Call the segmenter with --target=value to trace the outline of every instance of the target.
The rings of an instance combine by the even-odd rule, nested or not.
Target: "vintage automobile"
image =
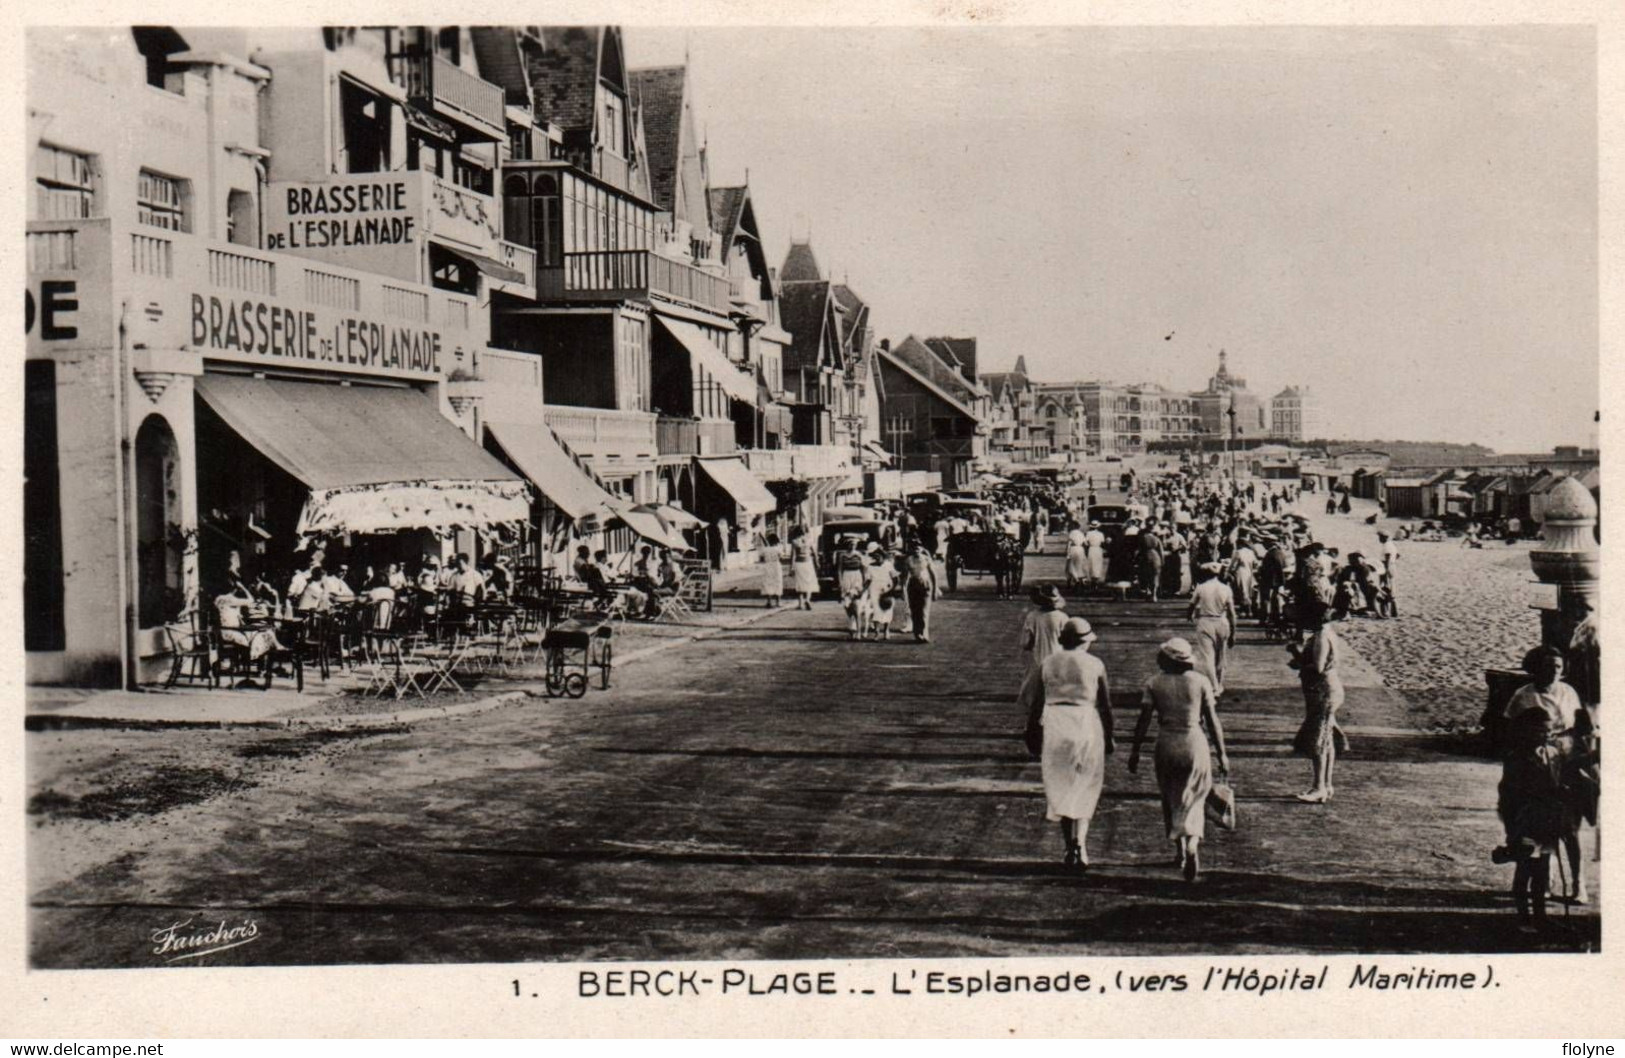
[[[1134,513],[1129,506],[1121,504],[1096,504],[1088,507],[1087,520],[1091,522],[1098,522],[1100,530],[1110,541],[1114,541],[1122,534],[1123,530]]]
[[[961,574],[990,575],[995,577],[1000,598],[1010,597],[1019,588],[1023,574],[1022,548],[1017,538],[1001,530],[976,530],[955,534],[949,537],[946,564],[947,587],[956,591]]]

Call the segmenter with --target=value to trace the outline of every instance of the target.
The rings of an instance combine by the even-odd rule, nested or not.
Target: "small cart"
[[[590,667],[597,666],[600,672],[601,689],[609,689],[613,652],[613,627],[607,614],[594,612],[578,615],[561,621],[547,630],[541,643],[546,655],[546,686],[550,695],[582,698],[588,689]]]
[[[1018,540],[999,530],[958,533],[949,538],[946,569],[949,590],[957,590],[961,574],[969,573],[979,576],[991,574],[998,580],[1002,595],[1017,590],[1022,582],[1024,559]]]

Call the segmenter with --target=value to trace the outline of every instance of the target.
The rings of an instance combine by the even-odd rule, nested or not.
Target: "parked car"
[[[1096,504],[1089,507],[1087,517],[1090,522],[1098,522],[1101,531],[1109,541],[1115,541],[1120,535],[1134,513],[1129,506],[1122,504]]]

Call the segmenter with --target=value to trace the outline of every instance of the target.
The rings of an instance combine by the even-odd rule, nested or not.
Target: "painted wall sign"
[[[25,335],[34,336],[38,325],[38,337],[45,341],[63,341],[78,338],[76,322],[79,311],[76,280],[40,280],[38,284],[38,296],[32,286],[25,290]]]
[[[280,188],[282,213],[266,236],[268,250],[295,250],[305,248],[353,247],[413,243],[419,234],[414,202],[404,180],[389,179],[330,185],[290,185]]]
[[[344,315],[312,307],[296,308],[258,299],[230,299],[211,294],[190,294],[190,345],[203,353],[224,352],[259,358],[301,360],[309,365],[439,374],[443,341],[440,331]]]

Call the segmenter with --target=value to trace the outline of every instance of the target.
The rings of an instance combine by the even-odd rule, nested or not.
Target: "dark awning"
[[[487,430],[515,466],[532,481],[547,499],[570,519],[577,520],[593,513],[607,519],[622,502],[605,489],[574,461],[561,445],[548,425],[541,422],[486,422]]]
[[[684,321],[670,318],[661,310],[657,310],[656,321],[689,353],[694,371],[696,387],[701,383],[701,370],[719,385],[730,398],[754,404],[757,396],[755,379],[727,358],[726,353],[714,346],[700,327]]]
[[[403,114],[407,125],[422,133],[454,145],[457,141],[456,128],[449,122],[408,103],[402,105]]]
[[[732,457],[717,458],[701,458],[696,461],[711,480],[732,497],[736,504],[748,514],[753,515],[772,513],[777,507],[777,500],[754,476],[740,459]]]
[[[297,530],[301,535],[473,527],[529,519],[530,492],[525,482],[446,419],[431,400],[410,388],[290,381],[208,373],[196,379],[196,391],[214,412],[247,442],[311,490]]]
[[[489,276],[502,282],[526,282],[527,278],[524,273],[504,263],[489,257],[463,249],[437,242],[433,244],[435,250],[461,260]]]

